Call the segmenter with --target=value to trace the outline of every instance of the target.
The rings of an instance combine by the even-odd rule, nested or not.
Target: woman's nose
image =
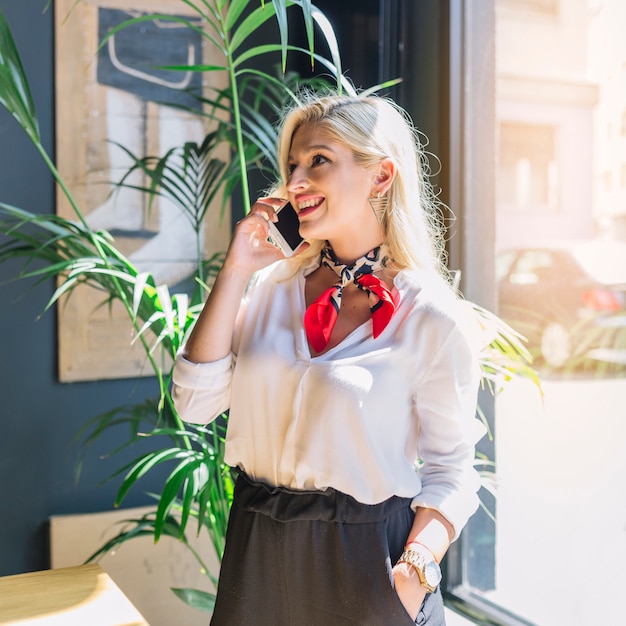
[[[286,187],[288,191],[293,192],[300,191],[306,187],[308,183],[305,173],[301,167],[294,167],[290,173],[287,183]]]

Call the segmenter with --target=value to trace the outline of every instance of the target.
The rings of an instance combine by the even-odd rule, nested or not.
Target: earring
[[[389,196],[386,195],[381,197],[380,191],[376,197],[369,197],[368,200],[374,214],[379,224],[382,224],[387,210],[389,205]]]

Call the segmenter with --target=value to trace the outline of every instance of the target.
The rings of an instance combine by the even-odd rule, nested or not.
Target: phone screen
[[[291,204],[287,203],[278,213],[278,222],[273,224],[283,237],[291,249],[294,251],[303,240],[299,233],[299,221],[295,210]]]

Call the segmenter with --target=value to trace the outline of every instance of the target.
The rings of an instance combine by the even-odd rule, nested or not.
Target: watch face
[[[426,581],[430,586],[435,587],[440,583],[442,578],[441,571],[439,567],[436,562],[432,561],[427,563],[424,569],[424,576]]]

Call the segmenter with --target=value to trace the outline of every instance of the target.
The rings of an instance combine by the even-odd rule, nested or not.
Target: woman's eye
[[[319,154],[318,154],[313,157],[312,161],[312,165],[315,166],[327,162],[327,160],[323,155]]]
[[[287,169],[288,174],[290,174],[291,175],[295,169],[295,164],[288,164]]]

